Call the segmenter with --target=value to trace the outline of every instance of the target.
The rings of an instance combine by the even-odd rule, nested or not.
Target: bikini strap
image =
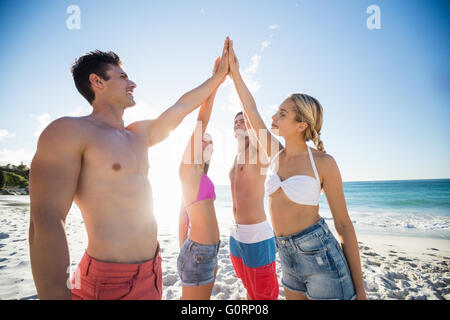
[[[269,169],[273,168],[273,163],[278,156],[279,158],[279,154],[285,149],[283,147],[272,159],[269,166]]]
[[[310,148],[307,144],[307,147],[309,155],[313,169],[316,179],[319,181],[320,184],[320,180],[316,166],[312,155],[312,151],[311,153]]]

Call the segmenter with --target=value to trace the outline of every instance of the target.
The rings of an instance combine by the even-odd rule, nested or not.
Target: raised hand
[[[218,61],[217,72],[216,74],[221,77],[220,78],[224,77],[228,74],[229,70],[229,49],[228,51],[229,43],[229,38],[227,37],[225,41],[223,50],[222,55],[219,62]]]
[[[239,74],[239,62],[235,54],[233,46],[233,42],[231,39],[230,41],[228,37],[227,38],[229,41],[229,52],[228,56],[229,62],[229,74],[232,79],[235,75]]]
[[[219,66],[221,59],[221,57],[218,57],[215,61],[215,62],[213,70],[213,75],[217,74]],[[219,85],[223,83],[224,82],[226,78],[226,74],[224,75]]]

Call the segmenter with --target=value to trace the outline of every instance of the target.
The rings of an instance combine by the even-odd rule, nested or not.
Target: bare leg
[[[287,300],[309,300],[305,294],[299,292],[295,292],[290,290],[285,287],[284,286],[284,291],[286,299]]]

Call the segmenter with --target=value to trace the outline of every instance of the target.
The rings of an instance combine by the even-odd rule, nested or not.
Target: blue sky
[[[274,110],[292,92],[304,92],[316,97],[324,107],[324,122],[321,135],[325,148],[337,161],[344,181],[450,178],[449,118],[450,114],[449,20],[450,6],[448,1],[303,1],[297,0],[273,1],[31,1],[1,1],[0,8],[0,66],[3,76],[0,81],[0,163],[29,163],[35,151],[38,135],[50,121],[65,115],[87,115],[91,107],[76,90],[70,72],[71,63],[85,52],[96,49],[112,50],[119,54],[131,79],[137,83],[135,94],[136,106],[125,113],[126,122],[155,117],[171,105],[184,93],[199,85],[210,76],[215,58],[220,55],[224,39],[228,35],[233,39],[242,72],[264,118],[269,127]],[[228,184],[228,171],[234,158],[236,147],[232,131],[233,117],[240,107],[233,85],[228,79],[219,90],[208,130],[213,136],[215,149],[210,170],[211,178],[218,184]],[[167,140],[150,150],[150,172],[156,184],[168,178],[177,180],[177,170],[186,141],[186,137],[194,128],[197,111],[193,111]],[[365,24],[369,16],[365,9],[374,3],[381,9],[381,30],[369,30]],[[78,5],[81,11],[80,30],[69,30],[66,26],[68,5]]]

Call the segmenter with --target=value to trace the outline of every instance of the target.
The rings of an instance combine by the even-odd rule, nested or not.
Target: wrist
[[[364,288],[360,289],[358,287],[355,291],[356,294],[358,299],[366,299],[367,297],[366,298],[366,293]]]
[[[230,74],[233,80],[238,79],[242,78],[241,77],[241,75],[239,71],[240,70],[232,70],[231,69]]]
[[[217,73],[219,72],[215,73],[212,77],[213,81],[217,84],[216,88],[218,87],[222,80],[226,75],[226,73]]]

